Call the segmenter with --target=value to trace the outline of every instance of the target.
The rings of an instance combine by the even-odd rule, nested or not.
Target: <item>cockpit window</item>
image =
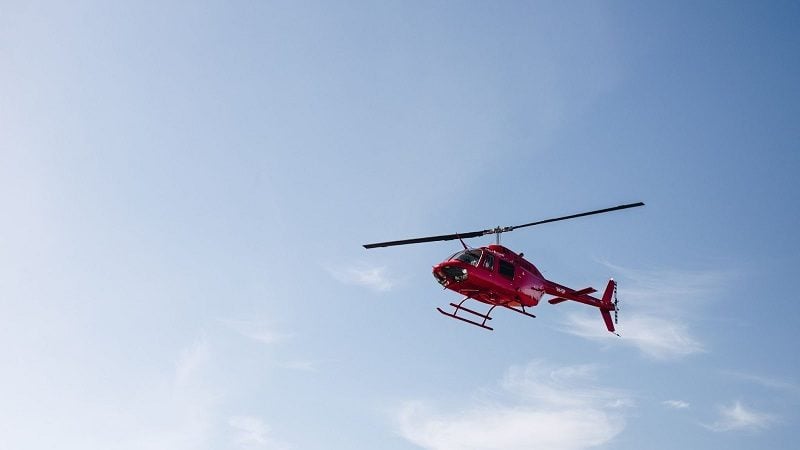
[[[493,270],[494,264],[494,259],[493,255],[489,252],[488,251],[485,255],[483,263],[483,267],[491,271]]]
[[[456,260],[464,262],[472,265],[477,266],[479,261],[482,254],[482,250],[470,249],[472,250],[465,250],[457,253],[452,256],[449,260]]]

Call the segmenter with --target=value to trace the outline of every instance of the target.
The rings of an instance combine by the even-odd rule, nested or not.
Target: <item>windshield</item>
[[[476,250],[467,250],[459,252],[450,257],[450,260],[456,260],[464,262],[472,265],[477,266],[481,256],[483,250]]]

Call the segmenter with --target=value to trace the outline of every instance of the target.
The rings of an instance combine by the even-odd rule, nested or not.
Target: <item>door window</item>
[[[514,279],[515,268],[513,264],[503,260],[499,260],[499,273],[504,276],[510,279]]]

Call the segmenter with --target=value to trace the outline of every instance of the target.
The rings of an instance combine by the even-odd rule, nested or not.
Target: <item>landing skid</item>
[[[491,331],[494,329],[486,325],[487,320],[492,320],[491,313],[495,307],[500,306],[513,311],[532,318],[535,318],[536,316],[525,311],[525,307],[520,304],[520,309],[504,304],[496,304],[491,307],[488,312],[484,314],[461,305],[472,297],[466,297],[459,304],[451,303],[449,304],[456,309],[451,313],[447,312],[438,307],[436,309],[442,314]],[[483,319],[481,322],[475,321],[458,315],[459,311],[463,311],[467,313]]]
[[[491,331],[493,328],[485,325],[486,320],[491,320],[492,318],[481,314],[470,311],[469,312],[473,313],[478,316],[484,318],[483,322],[481,323],[464,318],[456,315],[456,313],[449,313],[442,310],[441,308],[437,307],[437,310],[442,314],[474,325]],[[468,311],[464,308],[460,308],[466,311]]]

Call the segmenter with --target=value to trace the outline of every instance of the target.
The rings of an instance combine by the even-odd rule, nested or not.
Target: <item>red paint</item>
[[[461,306],[464,302],[452,305],[456,308],[451,314],[439,309],[443,314],[489,329],[486,325],[487,320],[491,320],[489,313],[498,305],[530,316],[526,309],[537,306],[545,295],[555,296],[548,303],[556,304],[569,300],[595,307],[599,309],[609,332],[616,332],[610,313],[617,310],[612,298],[617,283],[610,279],[601,299],[590,295],[596,289],[588,288],[576,290],[546,279],[534,265],[518,254],[500,245],[488,245],[490,246],[460,251],[447,260],[435,265],[432,271],[435,278],[446,288],[465,296],[465,301],[471,299],[491,306],[490,310],[484,314]],[[458,313],[466,313],[484,320],[478,322],[466,318]]]
[[[546,279],[536,267],[522,256],[499,244],[500,234],[517,229],[643,206],[643,201],[512,226],[458,233],[375,243],[363,245],[366,249],[459,239],[464,249],[433,267],[433,275],[442,286],[465,296],[459,304],[450,303],[455,309],[451,314],[437,307],[439,312],[450,317],[491,330],[487,323],[491,318],[490,313],[498,306],[532,317],[525,309],[537,306],[544,295],[551,295],[550,304],[557,304],[570,300],[598,308],[608,331],[614,333],[618,309],[616,297],[616,282],[610,279],[601,298],[591,296],[596,290],[590,287],[575,290]],[[463,239],[484,236],[495,233],[498,244],[474,249],[468,248]],[[485,314],[463,306],[469,299],[491,305]],[[612,322],[611,311],[615,313]],[[461,313],[468,314],[465,318]]]

